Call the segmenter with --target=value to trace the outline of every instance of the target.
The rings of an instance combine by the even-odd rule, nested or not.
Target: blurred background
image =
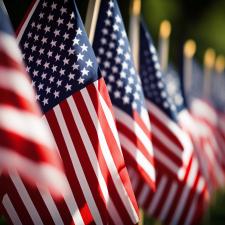
[[[156,46],[158,46],[158,40],[159,26],[162,20],[166,19],[170,21],[172,26],[170,45],[169,59],[178,69],[182,58],[182,54],[183,44],[187,39],[191,38],[196,41],[197,47],[196,57],[199,63],[202,64],[204,52],[206,48],[211,47],[215,50],[217,54],[221,54],[225,55],[225,0],[147,0],[142,0],[142,14],[148,26]],[[216,225],[225,224],[225,197],[224,192],[222,189],[221,192],[216,193],[214,199],[211,204],[211,206],[204,219],[203,224],[207,225],[211,224]],[[11,16],[13,25],[15,29],[18,27],[19,23],[31,1],[32,0],[4,0],[5,4],[8,9],[8,12]],[[118,0],[122,15],[125,21],[126,28],[128,28],[129,18],[130,0]],[[85,20],[86,13],[88,2],[88,0],[76,0],[82,19]],[[144,219],[145,224],[158,224],[157,222],[147,218]],[[0,224],[5,224],[2,218]]]

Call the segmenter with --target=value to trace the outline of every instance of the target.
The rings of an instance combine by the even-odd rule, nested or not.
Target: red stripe
[[[70,186],[79,209],[85,224],[91,223],[93,220],[90,210],[84,198],[84,196],[77,178],[74,172],[73,173],[74,170],[68,151],[63,137],[55,115],[53,111],[51,110],[46,113],[46,117],[53,134],[62,158],[67,178],[70,184]],[[61,214],[63,219],[72,219],[67,215],[70,215],[70,213],[66,206],[62,208],[59,205],[60,213]]]
[[[96,131],[94,125],[90,116],[88,112],[87,114],[88,108],[87,110],[86,104],[82,98],[82,96],[76,98],[74,98],[76,105],[80,105],[78,109],[81,116],[82,114],[82,120],[86,127],[87,132],[93,146],[96,154],[98,158],[99,166],[100,164],[101,171],[107,184],[108,190],[109,188],[109,193],[115,205],[119,207],[119,212],[121,216],[121,219],[124,219],[124,221],[131,223],[129,216],[126,210],[123,206],[123,204],[118,194],[111,176],[108,171],[108,168],[103,155],[101,152],[105,150],[101,148],[100,144],[95,140],[98,140],[97,132]],[[100,105],[99,104],[98,113],[99,118],[101,121],[102,113],[102,109]],[[96,94],[97,94],[95,90],[95,95],[91,96],[93,104],[94,103],[98,102],[98,100],[93,98],[97,98]],[[124,164],[120,166],[121,174],[122,176],[124,169],[125,171],[125,166]],[[105,130],[105,135],[107,135],[109,130],[106,131],[106,130],[103,125],[104,132]],[[106,121],[102,121],[106,126]],[[90,85],[89,88],[91,87]]]

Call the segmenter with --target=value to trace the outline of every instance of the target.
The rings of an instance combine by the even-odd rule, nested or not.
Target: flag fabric
[[[22,62],[22,55],[18,47],[7,16],[5,14],[2,8],[0,6],[0,93],[0,175],[3,171],[6,174],[15,171],[28,180],[33,185],[37,183],[50,189],[54,193],[61,192],[65,187],[65,175],[62,168],[62,163],[57,151],[54,141],[47,127],[42,119],[39,107],[35,100],[35,95],[33,90],[30,85],[30,81]],[[1,191],[4,185],[5,184],[1,184]]]
[[[196,157],[193,153],[193,147],[191,141],[186,133],[180,128],[178,116],[179,107],[170,97],[166,89],[166,84],[161,72],[156,51],[146,27],[142,21],[140,29],[140,74],[152,126],[153,146],[156,157],[156,169],[157,173],[156,180],[156,193],[152,192],[147,185],[138,181],[138,176],[134,176],[132,183],[139,205],[142,206],[146,213],[155,217],[164,223],[172,225],[181,224],[198,224],[202,214],[204,206],[204,200],[206,192],[206,187],[204,179],[201,175]]]
[[[122,19],[117,2],[114,0],[102,0],[96,27],[93,45],[102,74],[105,79],[115,114],[117,127],[126,165],[138,171],[143,179],[154,189],[155,180],[154,159],[151,138],[151,129],[148,114],[145,106],[142,88],[140,79],[135,70],[128,39],[126,34]]]
[[[129,224],[136,224],[138,220],[138,209],[122,154],[114,118],[111,109],[111,104],[105,84],[98,67],[94,53],[90,45],[74,1],[36,0],[18,34],[18,38],[27,67],[27,71],[31,74],[32,84],[37,90],[36,98],[40,104],[44,113],[44,118],[52,132],[64,164],[65,170],[70,188],[62,201],[53,201],[50,195],[42,192],[38,189],[34,192],[30,191],[15,174],[11,179],[14,185],[9,191],[9,197],[11,198],[14,209],[9,216],[13,224],[15,216],[21,220],[22,224]]]

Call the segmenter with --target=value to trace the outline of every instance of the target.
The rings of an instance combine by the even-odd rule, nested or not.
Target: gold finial
[[[171,25],[169,21],[167,20],[163,20],[160,25],[160,36],[165,39],[166,39],[170,36],[171,30]]]
[[[140,15],[141,7],[141,0],[133,0],[132,5],[132,11],[133,15],[139,16]]]
[[[222,73],[224,71],[225,67],[225,57],[222,55],[218,55],[216,58],[215,65],[215,69],[217,73]]]
[[[208,48],[205,52],[204,59],[204,63],[207,68],[212,69],[214,67],[215,61],[215,52],[212,48]]]
[[[196,44],[194,40],[190,39],[186,41],[184,45],[184,53],[187,58],[192,58],[194,55],[196,51]]]

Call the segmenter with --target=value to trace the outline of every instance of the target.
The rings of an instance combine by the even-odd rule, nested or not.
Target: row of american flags
[[[139,211],[140,207],[148,215],[156,218],[164,224],[173,225],[186,224],[199,224],[213,192],[224,185],[225,160],[224,155],[225,129],[224,100],[218,91],[225,81],[220,77],[214,81],[210,98],[206,99],[202,94],[202,73],[200,65],[193,62],[192,71],[193,79],[197,79],[189,88],[185,88],[174,68],[170,66],[166,72],[161,70],[157,51],[143,20],[139,23],[139,69],[136,68],[120,11],[116,0],[101,0],[98,14],[93,43],[90,42],[77,8],[75,0],[34,0],[30,5],[14,36],[7,13],[1,7],[0,16],[0,176],[0,212],[6,219],[9,224],[102,224],[126,225],[139,223]]]

